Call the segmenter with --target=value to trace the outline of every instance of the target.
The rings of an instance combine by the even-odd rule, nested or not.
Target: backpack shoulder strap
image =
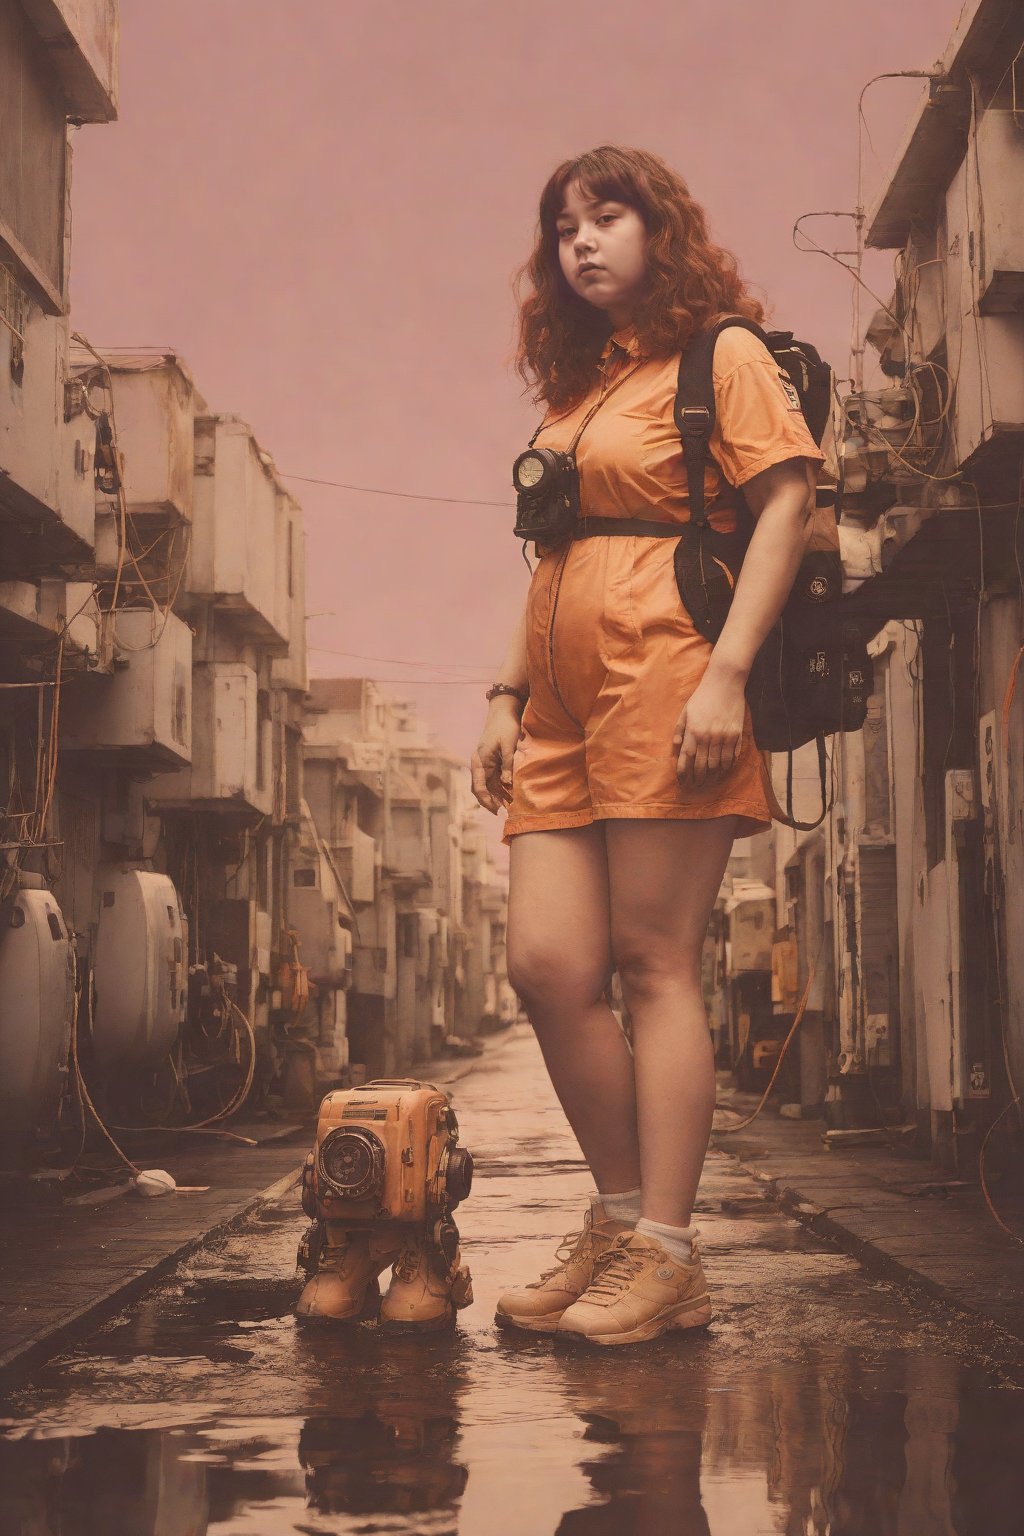
[[[722,330],[734,327],[745,328],[767,344],[765,331],[755,322],[740,316],[730,316],[693,338],[681,354],[674,408],[674,420],[681,437],[688,484],[691,522],[701,528],[707,523],[707,514],[704,501],[704,475],[710,440],[716,421],[713,375],[713,361],[715,345]]]

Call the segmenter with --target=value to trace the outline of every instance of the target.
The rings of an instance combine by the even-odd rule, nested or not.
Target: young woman
[[[630,1343],[710,1321],[711,1305],[690,1218],[712,1124],[715,1067],[700,985],[702,943],[734,838],[769,825],[764,762],[751,737],[743,687],[754,657],[785,602],[806,544],[819,453],[770,353],[751,332],[731,327],[716,343],[713,372],[717,415],[705,485],[712,526],[729,529],[740,493],[757,520],[724,630],[714,648],[695,630],[675,588],[672,537],[585,536],[539,552],[527,602],[497,679],[473,767],[473,793],[490,812],[508,807],[505,839],[510,845],[508,972],[536,1031],[548,1072],[597,1185],[581,1233],[567,1237],[553,1270],[498,1303],[499,1324],[607,1344]],[[519,367],[548,409],[535,445],[566,451],[591,412],[577,446],[581,516],[684,524],[689,513],[686,474],[673,414],[679,354],[689,339],[728,313],[761,320],[731,257],[709,240],[705,216],[678,175],[650,153],[604,146],[558,167],[541,194],[539,240],[526,269],[532,289],[521,308]],[[632,1052],[604,995],[616,970],[632,1025]]]

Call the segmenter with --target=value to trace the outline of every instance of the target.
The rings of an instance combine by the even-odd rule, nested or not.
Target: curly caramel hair
[[[517,369],[526,382],[535,387],[536,398],[555,408],[569,407],[588,392],[603,345],[613,328],[607,316],[571,290],[560,268],[557,223],[569,185],[577,184],[589,198],[622,202],[636,210],[646,227],[649,280],[634,320],[639,341],[648,355],[670,355],[681,350],[692,336],[728,313],[762,321],[764,307],[748,293],[733,256],[710,241],[706,216],[681,177],[651,152],[614,146],[602,146],[558,166],[541,194],[538,239],[533,253],[518,275],[517,291],[526,279],[532,290],[521,300]]]

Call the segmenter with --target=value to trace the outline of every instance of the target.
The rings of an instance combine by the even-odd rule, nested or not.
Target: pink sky
[[[766,291],[777,320],[815,342],[845,374],[850,326],[850,280],[835,265],[792,249],[793,220],[805,210],[854,206],[857,92],[875,73],[928,66],[942,53],[959,11],[958,0],[863,0],[854,8],[823,0],[589,0],[476,0],[304,0],[289,7],[263,0],[122,0],[121,120],[81,131],[74,144],[72,318],[97,346],[158,345],[181,353],[211,406],[247,419],[282,471],[417,493],[511,501],[509,469],[535,417],[509,364],[513,332],[512,274],[530,248],[540,185],[559,160],[603,141],[656,150],[682,172],[749,280]],[[309,601],[311,646],[446,665],[436,673],[310,651],[311,673],[434,679],[406,689],[446,744],[468,756],[482,723],[482,683],[451,686],[441,678],[490,678],[524,595],[526,575],[508,511],[368,496],[291,482],[306,511]],[[889,160],[922,87],[917,81],[877,84],[865,102],[877,159],[867,153],[869,195]],[[849,246],[849,225],[819,224],[823,244]],[[886,285],[889,258],[874,258],[873,278]]]

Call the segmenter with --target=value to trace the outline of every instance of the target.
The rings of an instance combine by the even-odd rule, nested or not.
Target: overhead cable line
[[[347,674],[358,680],[386,686],[405,688],[437,686],[462,686],[478,689],[488,680],[484,678],[458,679],[414,678],[384,678],[369,676],[361,674]],[[313,676],[310,681],[328,680]]]
[[[399,491],[365,486],[289,473],[282,470],[277,470],[281,477],[316,485],[342,489],[368,494],[418,501],[508,509],[512,507],[513,503],[471,498],[440,496]]]
[[[350,658],[376,662],[445,670],[468,670],[481,671],[479,664],[441,662],[437,663],[418,659],[373,655],[352,652],[319,646],[307,646],[308,650]]]

